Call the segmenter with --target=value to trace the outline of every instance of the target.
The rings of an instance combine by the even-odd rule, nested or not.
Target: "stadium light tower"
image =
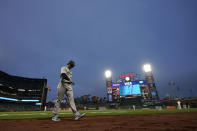
[[[105,73],[106,78],[111,78],[112,74],[113,73],[109,70],[106,70]]]
[[[143,69],[146,73],[151,72],[152,72],[152,69],[150,64],[145,64],[143,67]]]
[[[144,64],[143,67],[143,69],[145,73],[145,78],[148,84],[149,88],[150,91],[154,93],[155,94],[151,97],[154,97],[155,100],[159,100],[158,91],[157,93],[156,86],[154,80],[154,79],[151,66],[150,64]]]
[[[112,71],[110,70],[106,70],[105,73],[106,80],[107,94],[108,101],[112,101]]]

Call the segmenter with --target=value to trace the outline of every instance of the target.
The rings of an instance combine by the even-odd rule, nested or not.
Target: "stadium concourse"
[[[46,88],[47,80],[48,79],[42,79],[28,78],[17,76],[13,76],[1,71],[0,72],[0,111],[24,111],[43,110],[46,102],[47,93],[48,89]]]

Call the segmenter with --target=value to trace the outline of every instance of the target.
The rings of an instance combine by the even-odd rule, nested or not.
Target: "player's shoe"
[[[55,116],[53,118],[52,116],[52,121],[56,121],[56,122],[61,120],[61,119]]]
[[[75,116],[75,120],[79,120],[81,118],[85,116],[85,113],[81,114]]]

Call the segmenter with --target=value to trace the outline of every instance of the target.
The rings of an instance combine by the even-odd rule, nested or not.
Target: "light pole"
[[[112,85],[112,71],[110,70],[106,70],[105,73],[106,81],[106,85],[107,87],[111,87]]]
[[[112,101],[112,71],[110,70],[106,70],[105,73],[106,81],[107,93],[107,97],[109,102]]]
[[[152,69],[150,64],[144,64],[143,67],[144,72],[147,73],[151,73],[152,75]]]
[[[145,77],[149,86],[150,90],[149,88],[150,94],[152,97],[153,98],[157,100],[159,99],[158,93],[156,89],[156,85],[155,84],[153,75],[152,70],[152,69],[151,65],[147,63],[148,64],[144,64],[143,67],[143,69],[145,73]]]
[[[106,70],[105,73],[105,75],[107,79],[110,78],[111,78],[112,74],[111,70]]]
[[[154,81],[152,70],[152,68],[150,64],[144,64],[143,67],[143,71],[145,72],[145,76],[148,82],[149,83],[153,83]]]

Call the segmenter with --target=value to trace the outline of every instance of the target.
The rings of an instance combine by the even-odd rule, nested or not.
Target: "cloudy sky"
[[[48,96],[48,100],[56,99],[56,90],[59,79],[59,69],[71,59],[76,61],[76,68],[73,69],[73,81],[77,82],[74,88],[74,95],[79,96],[84,94],[88,94],[100,96],[106,96],[106,91],[104,73],[105,69],[112,69],[114,81],[120,74],[128,72],[142,74],[142,65],[145,63],[151,63],[159,94],[161,98],[172,91],[167,83],[170,81],[176,81],[176,86],[180,86],[180,96],[196,95],[193,92],[197,92],[197,51],[197,7],[197,0],[100,0],[58,0],[54,1],[50,0],[0,0],[0,70],[4,71],[12,75],[34,78],[40,78],[44,77],[48,79],[48,86],[52,88]],[[193,93],[188,91],[192,89]]]

